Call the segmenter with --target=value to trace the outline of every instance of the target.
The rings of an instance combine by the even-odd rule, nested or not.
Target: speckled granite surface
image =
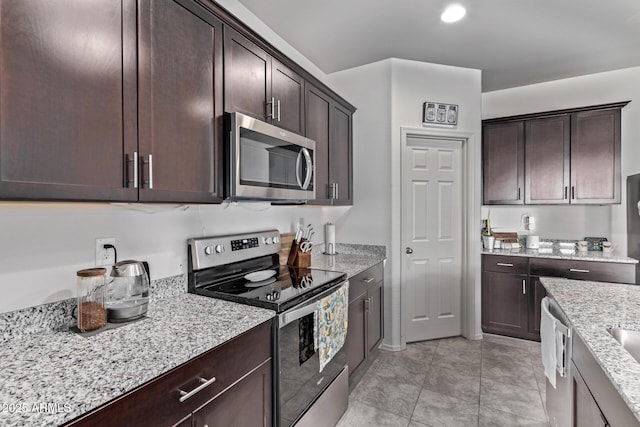
[[[336,248],[338,254],[334,255],[324,255],[321,250],[314,250],[312,254],[311,267],[326,270],[345,272],[349,278],[350,278],[371,267],[383,261],[386,257],[386,246],[366,245],[343,244],[337,243]]]
[[[61,330],[75,323],[76,298],[64,300],[0,314],[0,343],[4,341],[19,337],[28,334]],[[180,275],[150,281],[150,306],[156,301],[177,296],[187,292],[187,282],[186,275]]]
[[[626,263],[638,263],[638,260],[625,256],[615,251],[611,253],[604,253],[601,251],[594,251],[580,252],[570,249],[559,248],[557,244],[550,248],[544,248],[539,250],[535,249],[526,249],[522,247],[518,249],[496,249],[490,250],[482,248],[482,254],[502,255],[544,258],[559,259],[587,261]]]
[[[543,277],[540,281],[558,303],[572,324],[573,328],[579,333],[604,371],[636,417],[640,421],[640,364],[607,332],[607,328],[618,327],[634,330],[640,330],[640,286],[616,284]]]
[[[185,293],[175,297],[157,301],[149,307],[148,318],[89,338],[68,332],[45,331],[11,339],[0,346],[0,426],[57,425],[68,421],[162,374],[220,344],[272,318],[273,311]],[[43,404],[50,405],[45,413],[35,410]]]

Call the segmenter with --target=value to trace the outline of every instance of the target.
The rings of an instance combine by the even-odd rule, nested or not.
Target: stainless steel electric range
[[[333,426],[345,411],[348,403],[348,377],[346,345],[340,349],[320,373],[319,353],[314,345],[314,315],[318,301],[335,292],[347,282],[346,274],[337,272],[306,268],[279,266],[280,236],[277,229],[259,232],[188,239],[188,292],[271,309],[277,314],[273,332],[274,342],[274,376],[274,425],[284,427],[295,426]]]

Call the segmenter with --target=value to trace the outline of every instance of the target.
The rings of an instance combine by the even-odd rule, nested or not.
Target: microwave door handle
[[[297,183],[300,188],[303,188],[303,184],[300,177],[301,165],[303,152],[300,150],[297,156],[296,163],[296,177]]]
[[[304,183],[301,187],[302,187],[302,190],[307,190],[307,189],[311,182],[313,171],[313,165],[312,161],[311,156],[307,148],[302,148],[301,151],[303,154],[305,158],[306,164],[306,177]]]

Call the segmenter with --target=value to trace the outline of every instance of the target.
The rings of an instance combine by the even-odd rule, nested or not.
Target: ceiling
[[[273,30],[327,74],[392,57],[449,65],[481,69],[483,92],[640,65],[640,0],[457,0],[468,9],[465,18],[458,23],[446,24],[440,21],[440,15],[448,1],[435,0],[238,0]]]

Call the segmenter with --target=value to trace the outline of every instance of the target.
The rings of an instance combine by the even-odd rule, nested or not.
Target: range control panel
[[[247,249],[251,248],[255,248],[259,246],[259,240],[257,236],[252,238],[231,240],[231,247],[232,251]]]
[[[265,231],[240,234],[208,237],[191,239],[187,241],[189,247],[192,264],[194,270],[199,270],[245,260],[271,254],[279,253],[281,248],[280,239],[280,234],[278,230],[269,230]]]

